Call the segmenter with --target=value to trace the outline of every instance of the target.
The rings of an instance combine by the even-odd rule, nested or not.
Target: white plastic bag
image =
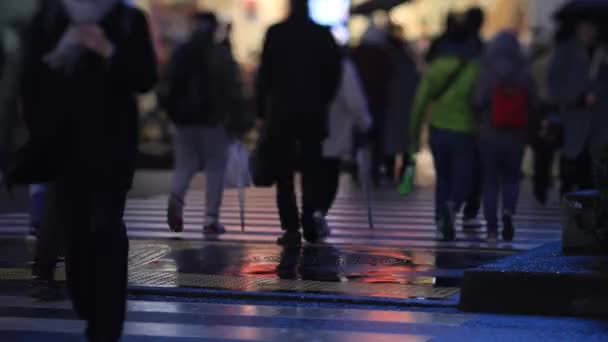
[[[249,153],[243,143],[239,142],[235,142],[229,146],[229,154],[225,177],[225,188],[239,189],[250,186],[251,178],[249,168]]]

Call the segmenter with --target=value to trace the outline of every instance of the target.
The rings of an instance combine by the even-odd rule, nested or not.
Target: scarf
[[[51,52],[44,56],[44,60],[53,70],[67,69],[71,67],[76,63],[84,49],[79,45],[78,32],[78,26],[85,24],[97,24],[122,0],[60,0],[67,14],[71,23],[59,41],[57,45]]]

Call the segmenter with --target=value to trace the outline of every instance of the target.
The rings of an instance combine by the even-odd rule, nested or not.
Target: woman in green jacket
[[[437,180],[435,205],[438,236],[441,240],[451,241],[455,239],[454,223],[456,213],[458,213],[469,195],[474,184],[472,167],[476,167],[475,159],[477,146],[476,142],[477,120],[472,106],[471,99],[479,70],[477,58],[480,52],[475,43],[466,32],[456,32],[446,40],[444,49],[446,53],[432,62],[423,77],[418,89],[411,116],[410,131],[414,146],[418,145],[423,120],[426,114],[430,111],[430,144],[434,160]]]

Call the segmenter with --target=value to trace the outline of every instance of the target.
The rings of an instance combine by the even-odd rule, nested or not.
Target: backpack
[[[492,125],[496,128],[523,128],[528,125],[529,117],[529,96],[526,88],[522,86],[515,86],[500,84],[494,90],[492,94],[492,105],[491,109]]]

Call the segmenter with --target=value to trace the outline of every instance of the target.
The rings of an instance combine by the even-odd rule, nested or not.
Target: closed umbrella
[[[366,198],[368,217],[369,228],[373,230],[374,229],[373,210],[372,205],[373,201],[372,194],[373,196],[372,176],[372,172],[371,154],[369,149],[366,145],[365,147],[360,147],[357,151],[356,159],[360,177]]]
[[[234,142],[229,149],[229,155],[225,177],[225,188],[236,188],[238,192],[238,197],[240,213],[241,230],[245,232],[245,190],[251,183],[251,177],[249,167],[249,154],[243,143],[239,142]]]

